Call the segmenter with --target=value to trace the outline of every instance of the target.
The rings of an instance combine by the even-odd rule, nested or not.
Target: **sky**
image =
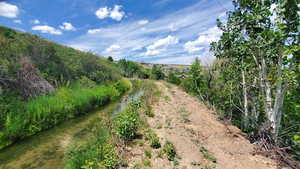
[[[202,64],[206,65],[212,63],[215,58],[209,50],[209,44],[213,41],[217,41],[222,32],[216,27],[216,18],[226,20],[226,11],[232,10],[232,5],[231,0],[53,0],[49,1],[43,0],[0,0],[0,25],[16,29],[20,31],[36,34],[50,40],[79,50],[92,52],[98,55],[107,57],[111,56],[116,60],[123,58],[136,61],[145,62],[171,64],[191,64],[196,57],[200,58]]]

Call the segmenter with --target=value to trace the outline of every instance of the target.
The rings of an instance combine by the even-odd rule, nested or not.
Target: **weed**
[[[190,163],[192,164],[190,165],[197,166],[201,166],[201,163],[199,162],[194,161]]]
[[[152,165],[151,166],[151,161],[148,159],[144,159],[143,161],[143,165],[146,167],[151,167]]]
[[[217,161],[217,160],[205,147],[201,146],[200,149],[200,151],[205,159],[206,159],[213,162],[214,163],[218,162]]]
[[[174,161],[176,154],[176,149],[174,145],[174,144],[169,141],[166,141],[166,142],[163,148],[164,154],[165,152],[169,161]]]
[[[147,158],[151,159],[152,158],[152,154],[151,150],[144,150],[144,153]]]
[[[150,143],[150,146],[153,148],[157,149],[161,147],[160,141],[159,137],[151,130],[147,130],[149,131],[146,131],[146,141],[147,139]]]

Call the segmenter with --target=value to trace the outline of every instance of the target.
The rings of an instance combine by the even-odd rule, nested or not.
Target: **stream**
[[[86,141],[87,137],[83,137],[85,130],[91,122],[99,117],[105,113],[111,113],[113,117],[125,109],[127,104],[139,99],[145,92],[142,90],[138,90],[128,94],[124,96],[120,99],[105,106],[101,109],[62,123],[54,128],[44,131],[28,138],[26,138],[0,151],[0,169],[63,169],[64,165],[64,155],[70,145],[74,143]]]

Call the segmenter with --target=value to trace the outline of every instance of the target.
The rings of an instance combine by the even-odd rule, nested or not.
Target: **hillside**
[[[64,121],[88,112],[96,107],[103,106],[112,100],[118,97],[129,88],[124,86],[122,81],[117,82],[121,77],[121,72],[117,64],[110,61],[105,58],[89,53],[80,51],[52,42],[31,34],[19,32],[9,28],[4,27],[0,27],[0,112],[0,149],[1,149],[19,140],[37,133],[46,129],[51,128]]]
[[[116,80],[120,78],[120,72],[116,65],[106,59],[87,52],[82,52],[69,47],[63,46],[42,38],[38,36],[20,32],[6,27],[0,27],[0,51],[1,79],[13,79],[17,76],[16,72],[19,65],[17,63],[24,57],[28,58],[38,70],[43,77],[53,85],[59,85],[69,81],[73,81],[85,76],[98,83],[104,83],[107,81]]]

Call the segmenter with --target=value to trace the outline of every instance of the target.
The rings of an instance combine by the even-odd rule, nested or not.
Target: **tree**
[[[264,112],[266,119],[265,125],[271,133],[274,140],[276,140],[281,123],[282,111],[284,100],[284,96],[288,86],[288,79],[286,75],[290,68],[295,66],[295,60],[294,54],[289,49],[295,44],[299,44],[299,40],[295,34],[299,36],[299,31],[296,29],[299,23],[299,16],[295,14],[299,9],[295,0],[278,1],[264,0],[256,0],[252,1],[242,0],[234,0],[234,10],[228,13],[228,22],[224,24],[218,21],[218,26],[224,32],[218,42],[212,44],[212,48],[217,58],[228,60],[239,73],[238,75],[241,80],[240,88],[243,92],[243,105],[241,106],[243,110],[244,120],[243,124],[244,128],[248,128],[250,121],[253,117],[257,117],[260,111]],[[290,13],[285,11],[292,9],[298,9]],[[288,58],[292,56],[292,60]],[[289,42],[292,42],[292,46]]]
[[[164,75],[163,71],[160,66],[154,65],[153,66],[151,72],[151,78],[157,80],[163,80],[165,77],[165,73]]]
[[[114,61],[111,55],[110,57],[109,55],[108,60],[108,61],[113,62]]]

